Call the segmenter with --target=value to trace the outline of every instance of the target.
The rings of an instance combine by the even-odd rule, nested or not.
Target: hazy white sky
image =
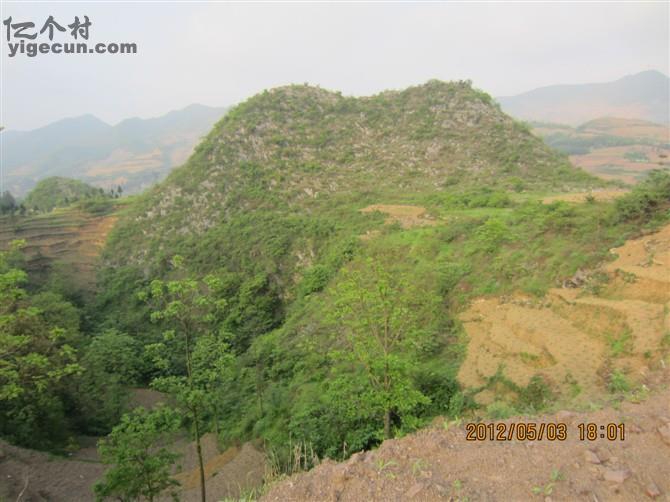
[[[151,117],[194,103],[222,106],[234,104],[264,89],[282,84],[307,82],[354,95],[373,94],[388,88],[401,88],[431,79],[472,79],[475,85],[496,96],[514,94],[544,85],[606,81],[650,68],[669,73],[669,3],[456,3],[258,3],[254,4],[197,2],[161,3],[82,2],[78,3],[0,1],[1,19],[12,17],[14,22],[33,21],[39,29],[50,14],[62,25],[71,24],[75,15],[91,19],[90,42],[137,42],[137,55],[59,54],[8,57],[6,26],[2,26],[0,122],[10,129],[32,129],[65,117],[91,113],[112,124],[131,116]],[[58,34],[60,41],[73,41],[68,33]],[[49,41],[43,34],[36,41]]]

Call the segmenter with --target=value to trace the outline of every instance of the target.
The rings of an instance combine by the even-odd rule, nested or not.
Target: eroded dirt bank
[[[450,500],[491,501],[552,500],[609,501],[670,500],[670,391],[664,390],[641,404],[625,403],[618,409],[611,408],[589,413],[562,412],[532,418],[516,417],[501,422],[566,423],[568,438],[564,441],[467,441],[465,424],[453,424],[447,429],[439,424],[404,438],[384,442],[377,450],[355,454],[346,463],[325,462],[309,472],[289,478],[273,486],[261,500],[277,502],[300,501],[439,501]],[[580,440],[578,423],[625,423],[625,440],[616,442],[598,438],[594,441]],[[667,372],[662,378],[667,383],[670,376]]]

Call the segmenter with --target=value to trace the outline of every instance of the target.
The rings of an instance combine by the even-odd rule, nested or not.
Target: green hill
[[[447,83],[432,81],[424,85],[364,98],[350,98],[318,88],[303,86],[283,87],[259,94],[231,110],[198,147],[186,165],[174,171],[166,181],[141,198],[126,223],[120,223],[119,233],[129,238],[142,234],[142,243],[126,247],[118,240],[113,251],[120,259],[146,263],[148,256],[159,262],[161,248],[173,250],[172,243],[200,240],[214,227],[233,222],[237,214],[247,218],[251,212],[268,211],[298,218],[330,211],[337,207],[347,208],[351,214],[368,203],[408,200],[451,186],[493,186],[503,189],[546,189],[563,190],[575,187],[598,186],[600,182],[571,166],[565,157],[547,147],[524,126],[504,114],[487,94],[473,89],[467,82]]]
[[[78,180],[60,177],[51,177],[40,181],[30,193],[26,197],[23,202],[24,206],[28,209],[43,212],[47,212],[57,207],[65,207],[82,200],[103,196],[102,189],[96,188]]]

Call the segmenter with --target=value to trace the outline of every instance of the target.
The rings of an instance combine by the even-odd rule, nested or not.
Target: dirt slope
[[[13,500],[24,502],[33,501],[37,502],[46,501],[82,501],[93,500],[92,486],[104,472],[104,466],[100,463],[88,460],[70,460],[54,457],[46,453],[28,450],[12,446],[0,440],[0,501]]]
[[[208,500],[217,500],[240,497],[245,491],[257,488],[262,485],[266,470],[265,455],[257,449],[250,443],[246,443],[239,447],[233,446],[220,453],[214,434],[207,434],[202,439],[202,443]],[[179,463],[182,469],[175,477],[181,484],[179,494],[181,502],[196,502],[200,500],[199,476],[197,457],[194,443],[185,441],[177,446],[176,450],[184,454]],[[165,502],[170,501],[171,497],[164,497]]]
[[[451,425],[448,429],[440,424],[404,438],[384,442],[377,450],[356,454],[345,463],[325,462],[309,472],[289,478],[274,485],[261,500],[277,502],[302,501],[502,501],[551,500],[608,501],[670,500],[670,391],[664,390],[642,404],[625,403],[617,410],[611,408],[586,414],[566,412],[530,418],[516,417],[503,423],[522,422],[566,423],[568,438],[564,441],[466,441],[465,425]],[[624,422],[626,435],[624,441],[610,441],[598,438],[594,441],[580,441],[577,424],[591,421],[598,425]],[[663,380],[669,381],[667,372]]]
[[[660,231],[626,243],[622,247],[610,250],[617,258],[608,263],[596,274],[579,273],[562,288],[552,289],[546,297],[540,299],[525,297],[483,298],[475,301],[461,316],[469,341],[467,356],[459,371],[459,379],[465,387],[479,387],[502,366],[506,377],[519,385],[526,385],[533,375],[540,374],[557,391],[562,400],[571,404],[588,403],[605,394],[612,374],[617,371],[623,373],[632,384],[643,384],[652,370],[662,365],[662,358],[670,348],[666,340],[670,322],[670,225]],[[493,400],[493,391],[485,391],[476,396],[479,402],[486,404]]]
[[[118,218],[115,214],[96,216],[74,209],[68,208],[37,216],[11,218],[7,217],[0,218],[0,250],[6,249],[11,241],[21,239],[27,241],[23,251],[26,257],[28,271],[37,274],[42,273],[53,265],[60,264],[67,269],[69,276],[76,281],[78,286],[86,290],[92,290],[94,286],[97,261],[108,235]]]
[[[0,440],[0,502],[18,500],[22,502],[35,501],[82,502],[94,500],[93,486],[104,474],[106,466],[100,463],[95,446],[96,438],[82,438],[83,448],[67,459],[36,451],[16,447]],[[249,443],[220,452],[213,434],[207,434],[202,438],[208,500],[219,500],[229,497],[238,497],[245,491],[261,487],[265,473],[265,456]],[[178,462],[181,471],[175,477],[181,484],[179,495],[183,502],[200,501],[199,481],[194,443],[184,439],[172,445],[173,450],[183,455]],[[160,500],[171,501],[171,497],[167,496]]]

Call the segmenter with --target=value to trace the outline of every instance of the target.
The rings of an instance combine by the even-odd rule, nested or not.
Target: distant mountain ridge
[[[496,98],[503,110],[513,116],[520,119],[568,124],[576,126],[604,116],[646,120],[662,124],[670,124],[670,79],[662,73],[653,69],[624,77],[612,82],[565,85],[556,85],[540,88],[514,96]]]
[[[130,118],[112,126],[90,114],[61,120],[32,131],[3,131],[1,160],[5,173],[6,186],[14,195],[23,196],[40,180],[52,176],[61,176],[74,178],[105,188],[121,185],[127,193],[138,192],[165,177],[171,168],[182,163],[187,159],[195,145],[225,113],[225,108],[194,104],[180,110],[173,111],[159,117],[150,119]]]

